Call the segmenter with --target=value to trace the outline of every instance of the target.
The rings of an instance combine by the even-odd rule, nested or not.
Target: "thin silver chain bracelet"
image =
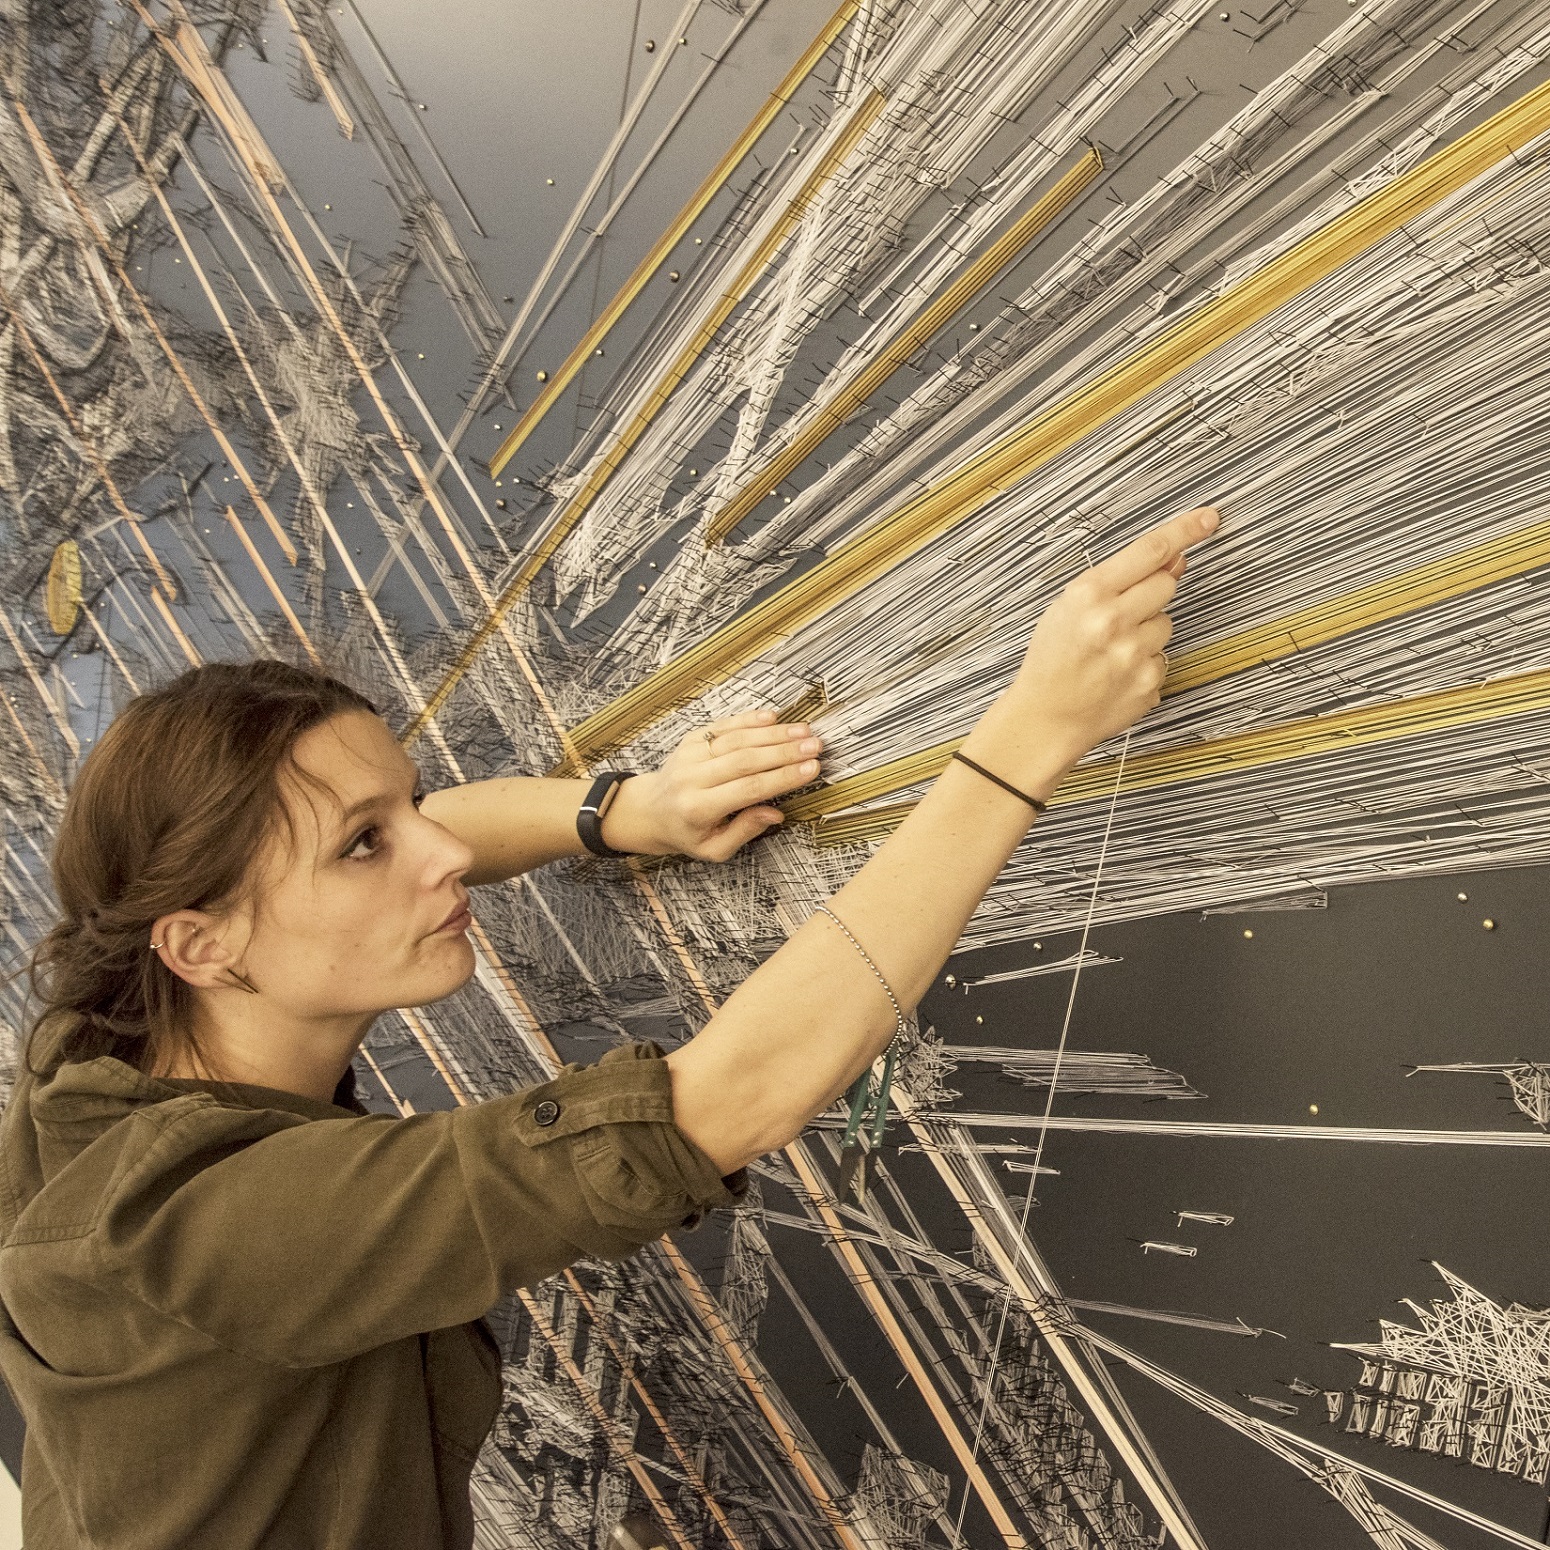
[[[826,915],[838,926],[868,966],[886,993],[896,1015],[895,1037],[907,1031],[910,1025],[889,983],[865,949],[845,924],[827,904],[820,904],[816,910]]]

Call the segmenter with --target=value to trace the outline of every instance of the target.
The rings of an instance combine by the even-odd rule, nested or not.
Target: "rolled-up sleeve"
[[[675,1126],[668,1068],[656,1046],[639,1042],[610,1051],[595,1067],[569,1066],[556,1079],[524,1093],[516,1124],[517,1136],[534,1152],[536,1167],[553,1167],[573,1179],[571,1235],[593,1257],[617,1260],[674,1228],[697,1226],[707,1209],[735,1204],[746,1191],[746,1169],[727,1179]]]
[[[283,1366],[309,1366],[338,1361],[398,1337],[470,1321],[512,1289],[541,1280],[581,1257],[621,1259],[670,1230],[697,1224],[707,1209],[736,1203],[747,1186],[743,1173],[725,1179],[674,1123],[669,1069],[656,1046],[641,1042],[612,1050],[594,1067],[571,1066],[541,1087],[445,1113],[308,1120],[184,1099],[162,1107],[174,1111],[123,1166],[93,1233],[99,1265],[137,1297],[228,1347]]]

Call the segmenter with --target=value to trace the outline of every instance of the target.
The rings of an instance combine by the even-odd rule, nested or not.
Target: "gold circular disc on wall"
[[[82,574],[79,548],[75,541],[66,539],[54,551],[47,577],[46,610],[51,628],[58,636],[68,635],[75,624],[82,597]]]

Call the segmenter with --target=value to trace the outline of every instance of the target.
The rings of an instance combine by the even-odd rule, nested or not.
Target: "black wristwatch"
[[[632,853],[613,848],[604,841],[601,830],[602,820],[613,801],[617,788],[636,772],[609,771],[598,775],[588,792],[577,816],[577,830],[582,843],[593,854],[605,857],[623,857]]]

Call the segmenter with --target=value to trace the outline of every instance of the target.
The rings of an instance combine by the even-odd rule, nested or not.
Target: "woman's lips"
[[[457,908],[437,929],[433,934],[441,934],[466,931],[472,923],[472,919],[469,907],[466,903]]]

